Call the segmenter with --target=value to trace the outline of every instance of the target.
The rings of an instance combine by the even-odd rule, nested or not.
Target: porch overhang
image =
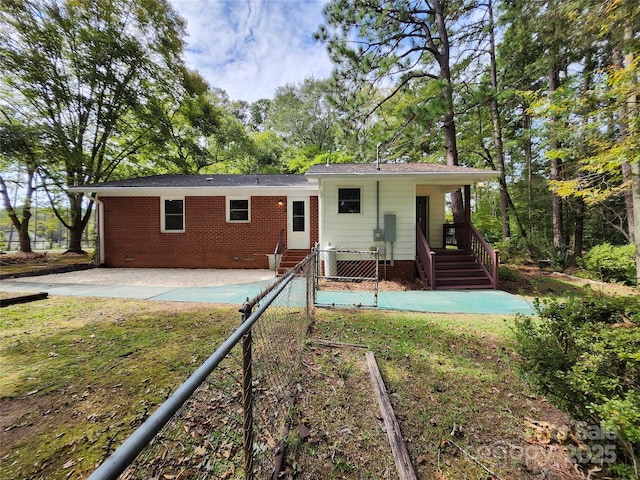
[[[391,180],[408,181],[428,185],[433,185],[446,187],[451,190],[485,181],[495,180],[499,175],[499,171],[456,166],[451,166],[438,164],[416,163],[395,163],[391,164],[383,163],[379,164],[373,163],[365,164],[340,164],[316,165],[310,168],[305,174],[308,179],[317,181],[321,179],[349,177],[373,178]]]

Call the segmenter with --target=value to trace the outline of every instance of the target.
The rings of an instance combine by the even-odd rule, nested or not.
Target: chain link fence
[[[316,255],[315,304],[319,306],[342,306],[365,307],[376,307],[378,299],[379,261],[379,250],[364,251],[346,248],[329,247],[324,249],[316,249]]]
[[[298,390],[299,365],[313,313],[314,259],[313,253],[255,298],[246,302],[240,310],[241,325],[188,380],[183,384],[91,475],[90,479],[135,479],[276,478],[283,458],[283,443],[289,428],[287,421]]]

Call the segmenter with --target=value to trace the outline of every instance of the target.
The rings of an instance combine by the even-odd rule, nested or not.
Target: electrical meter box
[[[396,241],[396,214],[384,214],[384,233],[385,241],[389,241],[393,242]]]
[[[385,240],[385,236],[384,231],[383,229],[374,229],[373,232],[373,240],[376,241],[383,241]]]

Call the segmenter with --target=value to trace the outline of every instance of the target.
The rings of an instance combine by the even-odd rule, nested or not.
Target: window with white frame
[[[361,192],[360,188],[338,188],[338,213],[361,213]]]
[[[227,198],[227,222],[250,222],[250,198]]]
[[[185,226],[184,217],[184,198],[165,198],[161,200],[161,232],[167,232],[180,233],[185,231],[184,224]]]

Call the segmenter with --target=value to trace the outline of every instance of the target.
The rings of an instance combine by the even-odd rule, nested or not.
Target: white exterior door
[[[310,231],[309,198],[293,198],[289,197],[287,201],[287,222],[288,232],[287,236],[288,240],[287,245],[289,249],[310,249]]]

